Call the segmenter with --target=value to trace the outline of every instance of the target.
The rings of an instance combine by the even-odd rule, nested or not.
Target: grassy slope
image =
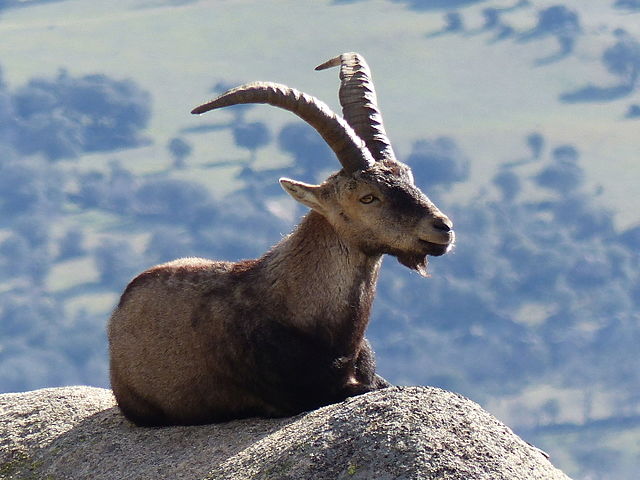
[[[559,94],[591,82],[601,85],[611,81],[597,60],[603,49],[612,43],[611,31],[619,25],[640,34],[637,15],[621,15],[597,0],[561,2],[579,9],[586,35],[580,42],[575,56],[547,67],[532,68],[532,61],[556,50],[553,38],[523,45],[510,41],[489,45],[487,36],[468,37],[447,35],[427,40],[424,35],[441,27],[441,12],[417,13],[406,10],[402,5],[381,0],[335,6],[325,2],[202,1],[179,7],[150,6],[154,2],[129,0],[116,3],[69,1],[5,12],[0,27],[0,60],[10,84],[18,85],[33,75],[53,75],[62,65],[75,74],[101,71],[116,77],[132,77],[154,93],[154,115],[150,131],[157,145],[132,161],[156,165],[165,154],[163,146],[181,128],[210,120],[189,117],[189,109],[209,96],[208,90],[217,79],[245,81],[263,78],[287,83],[328,100],[335,107],[336,72],[313,73],[312,66],[341,51],[358,50],[365,54],[373,67],[389,133],[400,151],[407,153],[414,138],[444,134],[456,136],[473,156],[477,178],[488,177],[499,162],[509,160],[521,150],[523,134],[540,129],[550,141],[573,143],[580,147],[588,173],[606,187],[606,202],[619,210],[619,222],[626,226],[639,220],[627,200],[638,196],[640,189],[630,173],[640,168],[635,160],[637,123],[619,121],[631,99],[600,105],[562,105],[556,100]],[[212,135],[194,137],[196,158],[221,152]],[[522,31],[532,27],[535,17],[530,9],[506,17]],[[278,125],[291,120],[287,114],[261,108],[253,113]],[[463,10],[469,27],[481,24],[480,11],[487,3]],[[539,1],[537,7],[553,4]]]
[[[280,1],[275,3],[250,0],[206,1],[171,7],[145,0],[122,0],[118,2],[69,0],[42,6],[5,11],[0,22],[0,62],[9,85],[17,87],[33,76],[53,76],[61,66],[76,74],[103,72],[118,78],[131,77],[153,93],[154,111],[149,133],[155,143],[148,147],[105,155],[90,155],[76,162],[67,162],[70,168],[99,168],[115,157],[137,173],[159,172],[169,165],[165,144],[184,127],[231,120],[227,111],[196,118],[188,114],[191,107],[208,98],[210,87],[219,79],[242,81],[269,79],[286,83],[321,97],[338,110],[336,71],[314,73],[313,66],[338,52],[355,49],[365,54],[373,69],[388,129],[401,155],[409,153],[413,139],[452,134],[472,157],[476,182],[484,182],[501,162],[524,156],[523,136],[536,129],[544,133],[551,144],[572,143],[580,147],[590,180],[605,185],[605,203],[617,208],[619,224],[628,225],[638,221],[637,209],[629,199],[638,197],[637,122],[619,121],[627,106],[639,96],[607,104],[562,105],[556,100],[560,93],[589,83],[606,84],[610,79],[597,60],[603,49],[612,43],[611,31],[620,25],[639,35],[638,15],[621,15],[597,0],[574,0],[562,2],[580,10],[585,33],[574,56],[546,67],[531,67],[534,60],[551,53],[557,48],[553,38],[523,45],[512,41],[488,44],[488,36],[447,35],[427,40],[424,35],[442,27],[441,12],[414,13],[399,4],[378,0],[335,6],[325,2]],[[243,158],[248,154],[234,146],[229,131],[188,136],[195,146],[191,169],[180,175],[206,182],[214,193],[221,196],[239,184],[232,178],[238,168],[206,169],[206,162]],[[251,110],[248,117],[270,120],[273,132],[294,118],[287,113],[262,107]],[[289,160],[273,145],[259,153],[258,165],[282,164]],[[522,31],[531,28],[536,17],[531,10],[521,10],[506,17]],[[70,218],[69,222],[93,223],[98,232],[112,221],[102,216],[81,215]],[[487,3],[463,10],[468,27],[481,24],[480,11]],[[472,193],[475,188],[471,183],[455,191],[456,196]],[[552,3],[539,1],[538,8]]]

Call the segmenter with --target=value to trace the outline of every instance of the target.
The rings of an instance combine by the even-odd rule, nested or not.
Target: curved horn
[[[396,158],[384,128],[381,114],[377,105],[377,99],[369,67],[363,57],[357,53],[349,52],[338,56],[316,67],[315,70],[322,70],[341,65],[339,76],[341,80],[341,85],[339,91],[339,96],[344,118],[360,137],[364,140],[367,147],[377,161],[388,160],[396,161]]]
[[[211,110],[237,104],[256,103],[264,103],[287,110],[297,115],[313,127],[322,137],[334,152],[347,173],[370,168],[375,162],[371,154],[362,140],[346,122],[335,114],[327,105],[314,97],[284,85],[268,82],[254,82],[237,87],[226,92],[217,98],[192,110],[191,114],[201,114]]]

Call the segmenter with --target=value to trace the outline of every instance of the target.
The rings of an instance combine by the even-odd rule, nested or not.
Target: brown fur
[[[196,424],[253,416],[280,416],[291,415],[390,385],[375,373],[374,354],[364,335],[368,323],[382,254],[391,254],[406,266],[426,276],[427,255],[442,255],[450,249],[455,239],[451,223],[414,184],[410,168],[396,160],[382,128],[364,61],[355,54],[344,54],[338,58],[347,72],[359,65],[358,76],[344,75],[340,98],[346,118],[340,119],[314,98],[278,84],[250,84],[234,89],[193,111],[199,113],[237,103],[264,102],[290,110],[312,125],[326,140],[344,167],[318,186],[281,178],[282,187],[296,200],[313,209],[291,234],[260,258],[236,263],[187,258],[154,267],[136,277],[127,287],[109,323],[110,372],[113,391],[123,413],[138,425]],[[376,148],[374,156],[365,144]]]
[[[234,263],[187,258],[156,266],[139,275],[128,285],[109,323],[111,382],[119,406],[128,418],[141,425],[194,424],[254,416],[286,416],[338,401],[347,397],[389,385],[375,373],[373,353],[364,335],[368,323],[382,254],[395,254],[401,262],[420,271],[428,254],[440,255],[450,248],[454,238],[450,223],[414,185],[406,165],[402,174],[379,165],[368,171],[347,175],[340,171],[318,187],[284,179],[280,182],[294,198],[314,208],[294,231],[259,259]],[[370,193],[377,199],[368,205],[359,200]]]

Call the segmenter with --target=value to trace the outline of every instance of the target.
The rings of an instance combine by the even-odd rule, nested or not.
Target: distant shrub
[[[153,259],[153,263],[163,263],[177,258],[190,256],[194,255],[191,236],[189,232],[183,229],[174,228],[170,226],[164,226],[164,227],[156,229],[147,245],[145,253],[149,258]]]
[[[391,0],[397,3],[404,3],[408,9],[418,11],[438,10],[443,9],[450,10],[485,1],[486,0]]]
[[[165,178],[151,179],[140,186],[136,193],[136,213],[141,216],[175,222],[182,224],[190,222],[198,212],[200,208],[212,202],[208,189],[204,186],[194,182]]]
[[[602,86],[590,84],[580,87],[574,91],[566,92],[560,95],[560,100],[567,103],[588,102],[600,102],[613,101],[630,95],[637,87],[640,76],[640,43],[624,30],[618,29],[615,33],[617,40],[615,44],[607,48],[602,54],[601,61],[605,68],[619,80],[614,85],[606,85]]]
[[[61,210],[65,199],[65,186],[67,178],[67,174],[51,165],[47,165],[42,159],[17,159],[9,150],[6,161],[0,163],[0,211],[5,217],[16,217],[26,215],[51,215]]]
[[[192,146],[187,142],[183,139],[179,137],[175,137],[168,142],[167,147],[173,159],[173,167],[181,169],[186,167],[185,159],[192,153]]]
[[[140,269],[140,263],[139,258],[129,242],[125,240],[105,239],[95,248],[93,253],[94,259],[99,275],[101,284],[121,291],[128,282]]]
[[[310,181],[316,181],[319,173],[334,165],[337,169],[337,163],[332,164],[334,156],[331,150],[317,132],[306,123],[298,122],[293,122],[285,125],[278,134],[278,145],[280,149],[294,157],[293,170],[291,174],[295,174]]]
[[[545,141],[543,136],[537,132],[533,132],[526,137],[527,144],[531,151],[533,158],[539,158],[543,150]]]
[[[412,168],[417,184],[426,189],[433,186],[440,186],[447,187],[455,183],[466,181],[469,176],[470,163],[468,158],[462,151],[454,140],[448,137],[440,137],[433,140],[424,139],[414,142],[411,153],[405,160]]]
[[[617,8],[631,10],[640,10],[640,0],[616,0],[614,6]]]
[[[565,145],[556,148],[553,152],[554,162],[546,167],[535,176],[535,181],[541,186],[561,193],[565,193],[574,190],[583,184],[584,178],[584,173],[582,169],[578,164],[578,153],[576,149],[569,145]]]
[[[82,230],[78,228],[72,228],[66,232],[64,236],[60,240],[58,244],[59,249],[58,260],[66,260],[84,255],[86,252],[84,245],[85,236]]]
[[[576,12],[562,5],[555,5],[541,10],[538,15],[538,22],[535,29],[538,34],[548,34],[565,37],[572,37],[581,31],[579,16]]]
[[[624,85],[635,85],[640,74],[640,43],[624,31],[618,31],[618,41],[613,45],[605,50],[602,56],[602,62],[609,72],[619,77]]]
[[[76,157],[84,152],[108,151],[138,146],[148,142],[140,133],[146,127],[150,117],[150,95],[131,80],[115,80],[103,74],[97,74],[75,77],[62,70],[54,80],[34,78],[14,93],[12,99],[15,116],[14,128],[15,146],[20,153],[27,154],[41,153],[53,160]]]
[[[493,183],[498,187],[502,194],[504,200],[509,201],[513,201],[521,190],[521,182],[518,176],[514,172],[507,170],[503,170],[494,176]]]
[[[261,148],[267,146],[271,141],[271,134],[266,124],[262,122],[253,122],[247,123],[242,122],[235,124],[232,130],[234,141],[237,145],[250,151],[251,155],[251,161],[255,160],[256,151]]]
[[[120,214],[130,215],[135,209],[136,191],[140,181],[130,172],[122,167],[117,161],[111,161],[108,174],[100,170],[87,171],[78,175],[78,190],[68,198],[82,208],[99,208]]]

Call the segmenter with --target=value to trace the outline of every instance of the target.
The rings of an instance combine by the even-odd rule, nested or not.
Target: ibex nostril
[[[445,217],[440,217],[433,220],[433,226],[436,230],[444,232],[448,232],[452,230],[453,223],[447,218]]]

